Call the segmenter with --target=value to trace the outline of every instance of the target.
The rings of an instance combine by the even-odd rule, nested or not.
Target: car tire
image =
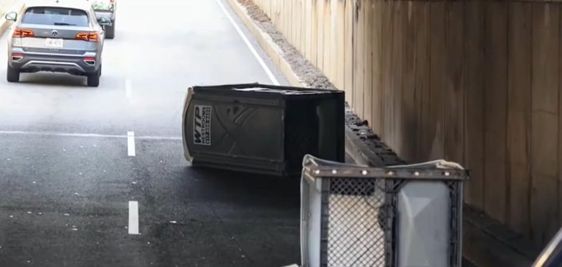
[[[90,74],[87,77],[87,85],[90,87],[98,87],[100,82],[101,70],[101,65],[100,67],[96,73]]]
[[[106,28],[106,38],[109,39],[114,39],[115,35],[115,21],[112,21],[112,25],[107,27]]]
[[[19,82],[20,76],[20,72],[17,70],[9,66],[7,68],[7,81],[10,82]]]

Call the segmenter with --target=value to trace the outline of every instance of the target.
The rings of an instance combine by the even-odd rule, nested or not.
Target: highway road
[[[187,87],[196,84],[215,84],[249,82],[287,83],[260,49],[223,0],[119,0],[116,39],[106,40],[103,58],[103,72],[99,88],[86,87],[84,77],[47,73],[23,74],[20,83],[8,83],[5,79],[7,49],[5,34],[0,40],[0,266],[280,266],[299,262],[299,179],[286,179],[212,170],[192,169],[184,159],[181,138],[181,114]]]

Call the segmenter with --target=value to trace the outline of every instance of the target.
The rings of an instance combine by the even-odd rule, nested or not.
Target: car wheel
[[[9,66],[7,68],[7,81],[10,82],[19,82],[20,74],[21,73],[17,70]]]
[[[109,39],[114,39],[115,35],[115,21],[113,21],[111,26],[106,27],[106,38]]]
[[[98,87],[100,82],[101,70],[101,65],[100,67],[96,73],[90,74],[87,77],[87,85],[90,87]]]

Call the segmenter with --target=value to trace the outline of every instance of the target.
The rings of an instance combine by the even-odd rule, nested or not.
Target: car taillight
[[[91,65],[95,65],[96,61],[96,58],[94,57],[85,57],[84,60],[84,62]]]
[[[76,33],[75,39],[78,40],[88,41],[93,42],[97,42],[99,39],[98,33],[94,32],[81,32],[77,34]]]
[[[16,28],[13,34],[13,37],[18,37],[22,38],[29,37],[33,37],[34,35],[33,31],[28,29],[26,29]]]
[[[23,57],[23,54],[19,53],[12,53],[12,60],[14,61],[18,61],[22,59],[23,59],[24,55]]]

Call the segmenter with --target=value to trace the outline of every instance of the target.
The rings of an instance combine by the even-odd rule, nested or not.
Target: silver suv
[[[8,82],[18,82],[22,72],[37,72],[41,71],[60,72],[86,76],[88,86],[98,87],[102,69],[102,54],[104,38],[104,31],[97,21],[96,16],[91,6],[87,2],[79,1],[48,0],[27,4],[20,19],[15,11],[7,14],[4,18],[15,22],[12,28],[8,46],[8,57],[7,78]]]

